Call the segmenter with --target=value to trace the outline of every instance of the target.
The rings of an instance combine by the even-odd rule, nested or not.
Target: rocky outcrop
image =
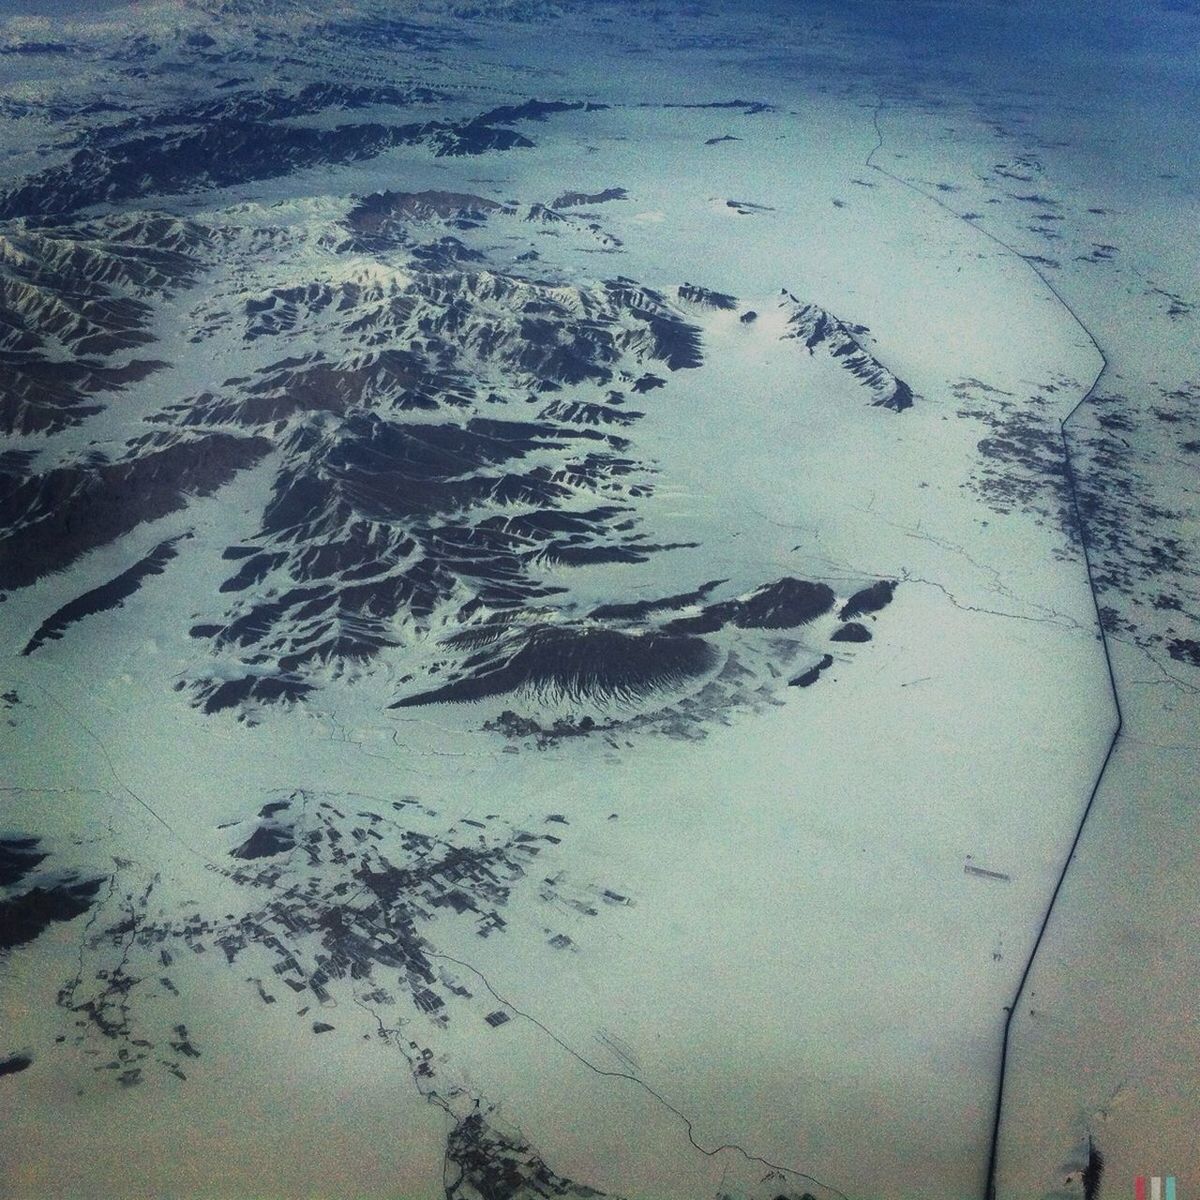
[[[802,302],[785,290],[781,304],[787,314],[787,333],[783,336],[802,342],[810,354],[820,350],[837,360],[841,366],[867,387],[873,396],[872,404],[898,413],[912,406],[915,397],[912,389],[873,355],[863,340],[868,332],[865,326],[847,323],[815,304]]]

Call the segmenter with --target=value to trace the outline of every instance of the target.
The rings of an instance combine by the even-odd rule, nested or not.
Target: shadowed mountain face
[[[116,540],[138,526],[184,508],[191,496],[211,495],[231,480],[238,471],[258,461],[271,447],[266,439],[219,432],[191,436],[159,430],[125,446],[120,458],[110,462],[103,455],[88,455],[41,472],[28,470],[27,460],[15,455],[0,465],[0,519],[6,531],[0,542],[0,586],[20,588],[67,566],[87,552]]]
[[[649,469],[632,456],[629,439],[610,430],[637,418],[625,405],[627,390],[652,363],[669,370],[700,365],[697,333],[655,293],[622,279],[581,289],[488,269],[429,269],[417,256],[414,265],[371,276],[364,267],[351,279],[274,288],[245,301],[238,317],[244,341],[317,341],[321,349],[270,361],[251,376],[171,407],[155,420],[216,429],[234,423],[255,436],[269,436],[279,453],[272,491],[255,538],[225,551],[233,566],[219,591],[229,597],[222,613],[192,630],[244,664],[249,678],[273,674],[303,689],[314,672],[359,666],[430,620],[459,620],[541,604],[566,588],[546,578],[555,567],[642,562],[663,549],[638,529],[637,500],[651,489]],[[404,239],[400,216],[455,215],[466,201],[388,198],[358,204],[349,223],[361,229],[364,211],[389,215],[372,226],[374,238]],[[227,681],[197,686],[209,711],[230,705],[240,692]],[[570,402],[555,395],[566,388],[598,400]]]
[[[144,579],[151,575],[160,574],[177,554],[176,543],[179,539],[171,538],[161,543],[134,565],[100,586],[85,593],[64,605],[44,621],[22,651],[24,655],[32,654],[48,641],[60,639],[71,625],[85,617],[121,606],[124,600],[136,593]]]
[[[156,340],[151,330],[153,298],[167,296],[194,279],[207,241],[204,229],[160,218],[107,221],[69,228],[14,222],[0,233],[0,404],[0,427],[8,434],[55,433],[103,410],[99,396],[126,391],[166,365],[143,350]]]
[[[703,605],[665,602],[640,612],[621,601],[619,573],[612,576],[613,600],[582,620],[573,608],[571,571],[619,570],[679,547],[655,539],[642,511],[656,486],[654,466],[637,453],[637,427],[650,403],[679,404],[674,377],[704,369],[701,330],[661,292],[622,276],[579,283],[541,266],[537,275],[448,236],[550,221],[557,236],[604,244],[603,229],[545,207],[429,190],[372,192],[300,229],[254,220],[130,214],[48,227],[18,219],[1,232],[12,388],[6,393],[10,427],[36,435],[83,425],[100,430],[119,413],[125,438],[10,453],[0,476],[0,587],[23,587],[69,568],[84,556],[218,494],[249,470],[266,486],[266,501],[241,541],[217,548],[225,573],[179,620],[210,654],[177,682],[208,713],[305,699],[331,678],[359,676],[383,656],[402,667],[398,706],[454,702],[518,693],[533,705],[632,706],[709,678],[730,650],[705,638],[725,630],[793,628],[833,607],[834,594],[824,586],[785,579],[757,593]],[[46,614],[26,654],[119,605],[204,540],[173,536]],[[205,390],[159,404],[122,408],[121,393],[154,371],[176,380],[175,364],[131,355],[155,342],[163,304],[180,313],[187,336],[176,352],[238,362],[241,372],[214,377]],[[569,106],[533,103],[491,111],[473,129],[544,118]],[[731,311],[737,298],[688,283],[677,294],[694,311]],[[895,400],[902,387],[855,345],[850,366]],[[63,362],[47,358],[48,338],[71,352]],[[810,343],[844,327],[824,317]],[[266,121],[280,100],[268,95],[255,108]],[[155,123],[138,118],[139,136],[152,136]]]

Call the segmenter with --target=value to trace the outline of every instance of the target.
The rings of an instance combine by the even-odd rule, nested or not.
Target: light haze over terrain
[[[165,2],[78,6],[23,0],[0,16],[0,595],[0,753],[0,1192],[7,1196],[374,1196],[484,1200],[548,1197],[942,1200],[1127,1196],[1136,1175],[1175,1175],[1180,1198],[1198,1191],[1200,600],[1195,552],[1200,451],[1200,8],[1190,3],[471,3]]]

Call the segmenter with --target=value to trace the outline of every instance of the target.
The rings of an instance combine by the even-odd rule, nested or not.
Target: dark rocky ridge
[[[404,236],[406,222],[425,222],[436,219],[453,228],[464,229],[477,228],[492,213],[514,211],[498,202],[471,194],[429,190],[417,193],[387,191],[366,196],[351,209],[346,219],[347,225],[357,233],[372,238],[393,239]]]
[[[128,446],[125,457],[114,462],[77,461],[35,475],[0,466],[0,587],[26,587],[44,575],[62,569],[89,550],[110,543],[139,525],[184,508],[191,496],[209,496],[231,480],[237,472],[258,462],[271,448],[267,439],[214,432],[195,437],[157,433]]]
[[[103,878],[81,878],[77,875],[49,869],[50,851],[42,849],[39,837],[10,836],[0,839],[0,913],[0,957],[13,948],[31,942],[53,924],[71,921],[91,908],[103,883]]]
[[[826,653],[815,665],[789,680],[789,686],[804,688],[810,687],[818,681],[822,673],[833,665],[834,659]]]
[[[854,643],[863,643],[871,640],[872,636],[869,630],[861,624],[856,622],[849,622],[835,631],[830,637],[831,641]]]
[[[868,387],[874,396],[873,404],[899,413],[913,405],[914,395],[908,384],[898,378],[866,349],[860,339],[868,332],[865,326],[848,324],[816,305],[803,303],[785,289],[782,304],[788,314],[789,332],[784,336],[801,341],[811,354],[819,347],[839,361],[844,368]]]
[[[734,310],[737,305],[737,300],[734,296],[689,283],[684,283],[678,287],[677,292],[680,300],[701,306],[721,310]]]
[[[43,622],[21,652],[24,656],[31,654],[47,641],[60,639],[70,625],[88,616],[97,614],[122,605],[123,601],[136,593],[146,578],[163,572],[168,564],[177,554],[176,543],[181,539],[173,538],[162,542],[139,561],[104,584],[85,593],[61,607]]]
[[[95,205],[275,178],[315,165],[348,163],[373,158],[396,145],[428,145],[437,156],[477,155],[489,151],[532,147],[534,142],[509,126],[559,112],[588,107],[581,103],[530,101],[520,105],[499,107],[468,119],[348,123],[321,129],[290,122],[290,118],[332,108],[356,107],[344,102],[359,89],[324,89],[316,85],[297,94],[236,95],[81,134],[79,147],[64,164],[33,174],[0,194],[0,220],[36,215],[68,216]],[[383,103],[405,108],[427,102],[432,96],[425,88],[412,92],[366,89],[359,98],[361,103]]]
[[[727,581],[715,580],[702,585],[693,592],[651,600],[602,605],[591,612],[590,617],[594,620],[614,619],[623,621],[638,620],[658,612],[676,610],[693,606],[704,600],[715,589]]]
[[[786,577],[770,585],[765,585],[748,596],[708,606],[695,616],[678,618],[664,626],[669,632],[690,633],[712,633],[730,624],[743,629],[791,629],[806,624],[829,611],[835,603],[835,593],[827,585]]]
[[[629,196],[624,187],[608,188],[596,193],[572,192],[566,192],[557,197],[551,204],[552,208],[572,207],[596,204],[625,199]]]
[[[94,902],[103,880],[91,880],[32,887],[16,896],[0,899],[0,953],[34,940],[52,924],[70,921],[88,911]]]
[[[668,689],[707,673],[716,663],[716,651],[701,639],[666,633],[631,634],[613,630],[537,628],[501,643],[496,649],[465,664],[471,674],[436,689],[397,701],[394,707],[465,701],[520,691],[550,702],[587,700],[591,702],[632,701],[662,689]]]
[[[102,411],[101,396],[126,390],[167,365],[158,359],[137,357],[132,353],[154,341],[150,329],[153,300],[170,295],[193,282],[210,247],[207,231],[197,226],[151,215],[138,218],[116,218],[77,227],[46,228],[19,221],[0,231],[0,430],[20,434],[53,433]]]
[[[880,611],[892,601],[897,585],[896,581],[880,580],[852,595],[839,612],[839,617],[844,621],[851,621],[855,618]]]

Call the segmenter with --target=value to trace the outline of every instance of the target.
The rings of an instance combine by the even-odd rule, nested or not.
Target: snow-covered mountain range
[[[1185,239],[1189,143],[1159,107],[1133,105],[1155,138],[1127,129],[1060,34],[1097,14],[988,7],[986,55],[940,6],[848,14],[829,6],[541,2],[170,0],[52,15],[50,0],[24,0],[0,25],[0,606],[4,783],[0,794],[0,1190],[7,1195],[376,1195],[488,1200],[605,1196],[642,1200],[1084,1196],[1162,1162],[1195,1187],[1193,1033],[1169,1018],[1191,986],[1195,733],[1200,637],[1195,546],[1200,361]],[[1112,4],[1115,61],[1186,91],[1187,66],[1159,60],[1158,24],[1190,46],[1196,18],[1180,7],[1146,16]],[[1030,81],[1029,46],[1061,63]]]

